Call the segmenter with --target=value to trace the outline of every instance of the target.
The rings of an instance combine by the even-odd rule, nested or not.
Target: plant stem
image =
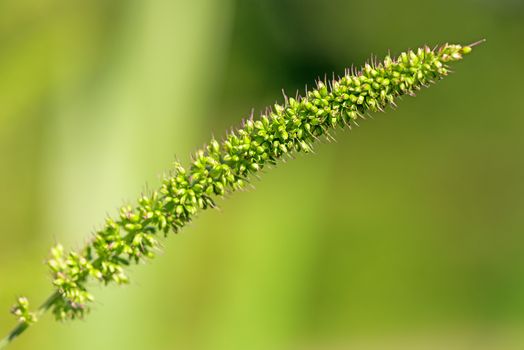
[[[0,350],[4,349],[16,338],[29,328],[31,324],[24,322],[20,322],[7,336],[0,341]],[[46,313],[56,301],[60,298],[60,294],[56,291],[43,303],[35,313],[37,320]]]

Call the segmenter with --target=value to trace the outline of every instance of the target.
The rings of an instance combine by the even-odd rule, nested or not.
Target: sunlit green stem
[[[20,322],[7,336],[0,341],[0,350],[4,349],[16,338],[29,328],[31,324],[27,322]],[[35,314],[38,319],[46,313],[56,301],[60,298],[60,294],[58,292],[54,292],[39,308]]]

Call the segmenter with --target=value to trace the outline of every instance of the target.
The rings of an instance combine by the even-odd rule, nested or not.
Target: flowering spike
[[[330,132],[338,128],[358,126],[356,120],[369,112],[382,111],[388,106],[395,106],[395,100],[403,95],[414,95],[415,91],[444,77],[450,73],[448,63],[460,60],[473,49],[476,43],[467,46],[446,44],[432,51],[426,46],[417,50],[410,50],[393,59],[389,54],[381,63],[374,57],[358,72],[351,66],[342,77],[327,82],[327,76],[316,81],[316,89],[307,90],[304,96],[289,97],[283,92],[284,102],[268,108],[258,119],[253,119],[253,111],[241,128],[230,130],[220,143],[215,137],[202,149],[192,154],[190,167],[184,168],[177,160],[173,169],[163,180],[159,189],[141,197],[135,206],[123,205],[117,218],[109,218],[80,252],[66,252],[60,244],[51,249],[51,256],[47,263],[52,275],[55,292],[41,310],[51,309],[57,320],[82,318],[87,312],[94,297],[87,290],[88,280],[94,280],[106,284],[124,284],[129,282],[125,270],[128,265],[151,259],[158,247],[157,234],[172,232],[176,233],[191,220],[200,209],[215,208],[215,199],[249,185],[249,178],[280,161],[299,152],[313,152],[313,144],[320,139],[334,140]],[[20,320],[18,331],[36,320],[35,314],[28,312],[28,300],[20,297],[12,311]],[[0,340],[0,349],[5,342]]]

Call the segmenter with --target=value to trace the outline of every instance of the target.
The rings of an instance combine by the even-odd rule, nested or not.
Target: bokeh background
[[[345,67],[362,64],[372,53],[381,56],[421,45],[447,42],[468,43],[485,37],[488,41],[455,67],[457,73],[415,97],[402,100],[399,109],[366,121],[350,132],[337,132],[337,143],[319,144],[315,155],[301,156],[264,174],[254,190],[235,194],[220,202],[221,210],[202,213],[184,232],[165,241],[164,253],[147,266],[133,267],[131,286],[93,289],[98,301],[86,321],[60,324],[48,316],[14,343],[11,349],[272,349],[524,349],[524,109],[523,104],[524,2],[518,0],[390,1],[219,0],[127,0],[1,0],[0,5],[0,306],[0,332],[6,333],[15,323],[7,311],[17,295],[24,294],[37,304],[52,290],[43,261],[56,240],[73,249],[80,247],[97,225],[120,205],[137,197],[146,183],[153,188],[176,157],[187,164],[190,152],[215,135],[222,135],[250,113],[281,99],[281,88],[292,94],[326,73],[342,73]]]

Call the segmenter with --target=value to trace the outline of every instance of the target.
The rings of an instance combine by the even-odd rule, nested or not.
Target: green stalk
[[[32,323],[30,322],[22,321],[4,338],[0,342],[0,350],[5,348],[16,338],[29,328]],[[44,315],[54,304],[60,296],[59,292],[55,291],[38,309],[34,314],[35,317],[35,321]]]

